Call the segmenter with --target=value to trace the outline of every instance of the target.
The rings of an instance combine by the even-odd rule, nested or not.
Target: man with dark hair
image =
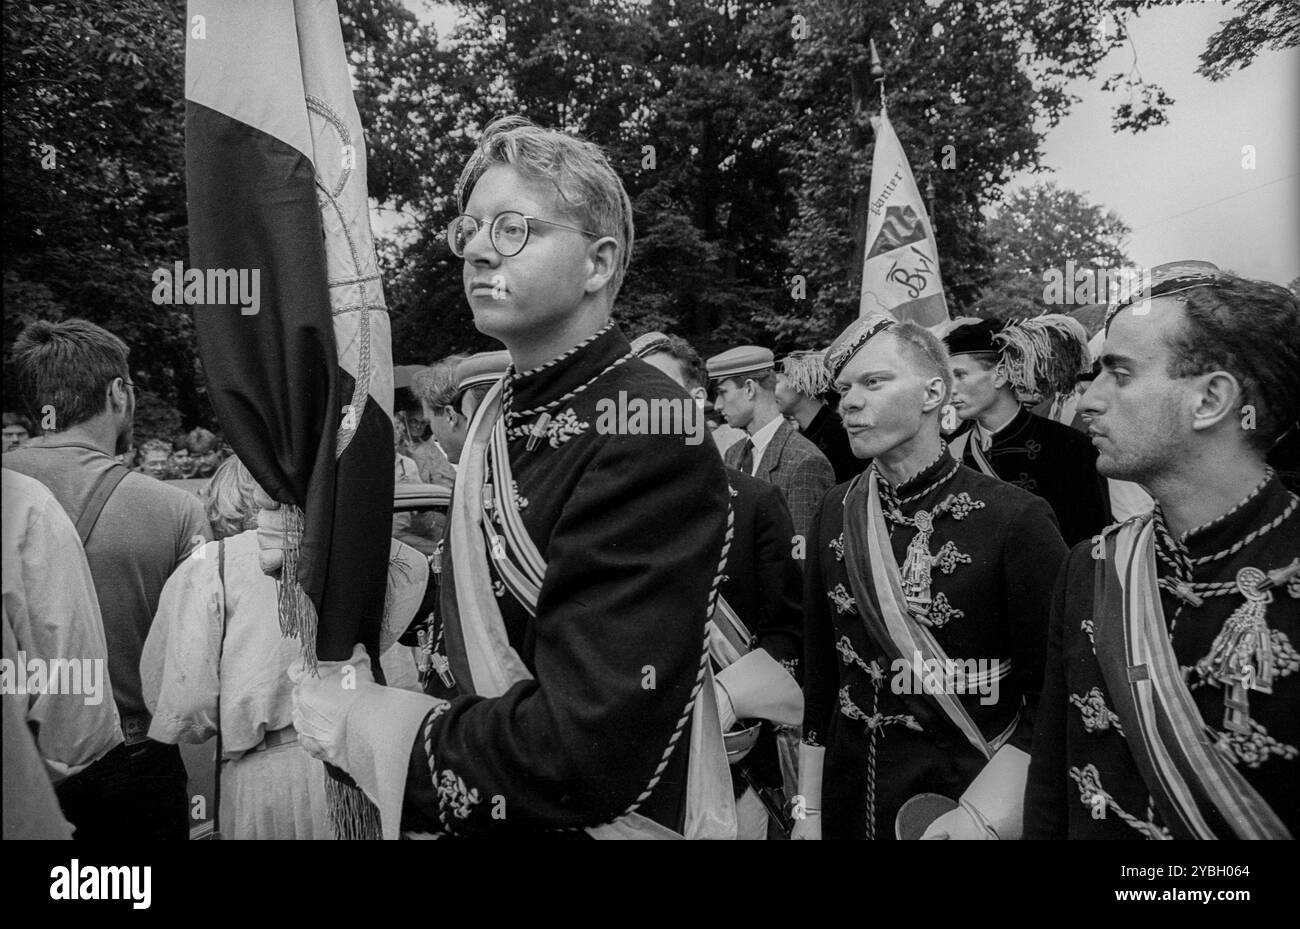
[[[945,336],[953,378],[952,405],[959,419],[972,425],[950,441],[950,452],[965,464],[1036,494],[1050,503],[1067,546],[1094,535],[1110,521],[1108,495],[1095,467],[1096,454],[1085,435],[1061,423],[1032,413],[1026,405],[1073,390],[1075,380],[1087,362],[1086,334],[1075,320],[1060,316],[1045,316],[1016,323],[984,320],[955,327]]]
[[[761,649],[776,660],[751,669],[735,662],[717,673],[717,685],[724,732],[735,722],[742,726],[728,735],[739,742],[759,718],[762,724],[747,754],[732,755],[732,773],[737,805],[738,839],[762,839],[768,835],[769,812],[763,802],[783,807],[797,787],[794,769],[797,732],[789,736],[789,729],[802,719],[802,697],[795,683],[802,650],[802,574],[792,555],[793,522],[781,491],[774,485],[734,469],[727,469],[734,514],[734,534],[726,573],[720,587],[720,611],[730,606],[748,634],[746,648]],[[701,406],[705,397],[705,364],[693,347],[682,337],[650,333],[633,341],[633,350],[689,392]]]
[[[185,769],[178,749],[147,739],[150,718],[141,693],[139,659],[164,583],[179,563],[212,535],[201,504],[193,495],[127,469],[113,458],[131,446],[135,399],[128,366],[128,348],[117,336],[87,321],[34,322],[15,341],[12,359],[25,406],[43,423],[52,423],[44,435],[3,456],[4,466],[39,480],[48,487],[76,525],[94,580],[108,645],[109,673],[126,743],[60,786],[58,797],[79,838],[188,838],[188,799]]]
[[[708,358],[706,368],[715,390],[715,404],[723,413],[730,425],[745,430],[749,437],[727,449],[724,458],[727,466],[775,484],[782,491],[790,510],[795,530],[794,557],[802,563],[808,532],[821,499],[835,482],[834,471],[827,457],[782,416],[776,398],[777,381],[772,351],[758,346],[741,346]]]
[[[870,462],[856,457],[853,453],[839,413],[823,398],[830,386],[824,363],[824,352],[800,351],[791,353],[782,360],[782,369],[777,375],[775,394],[780,413],[797,425],[802,435],[815,445],[831,463],[837,483],[847,481],[867,467]]]
[[[3,442],[2,451],[6,452],[19,447],[27,441],[35,432],[30,420],[22,414],[13,412],[3,412]]]
[[[871,314],[856,321],[829,347],[825,361],[841,398],[840,409],[856,455],[874,459],[866,472],[826,494],[809,540],[805,588],[805,712],[799,770],[803,820],[795,824],[795,838],[889,838],[910,835],[911,815],[899,815],[912,797],[923,805],[941,795],[915,832],[929,838],[1018,838],[1034,706],[1041,681],[1047,611],[1053,581],[1066,551],[1046,501],[954,461],[941,437],[939,419],[950,385],[947,354],[936,336],[914,323]]]
[[[1296,791],[1300,746],[1300,498],[1283,486],[1264,456],[1300,412],[1300,308],[1294,295],[1277,285],[1239,279],[1201,261],[1153,268],[1150,291],[1112,309],[1106,321],[1101,373],[1080,402],[1104,475],[1139,482],[1155,497],[1155,508],[1073,548],[1058,584],[1052,608],[1046,677],[1035,736],[1024,811],[1028,838],[1291,838],[1300,830],[1300,795]]]

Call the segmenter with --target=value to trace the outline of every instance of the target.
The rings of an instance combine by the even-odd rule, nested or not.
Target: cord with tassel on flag
[[[186,24],[186,158],[191,274],[216,276],[255,271],[260,290],[253,312],[212,300],[194,306],[194,322],[209,395],[228,442],[267,494],[283,505],[287,538],[280,580],[281,631],[301,639],[305,666],[349,660],[357,643],[365,646],[378,670],[377,646],[385,599],[394,480],[393,379],[389,322],[369,223],[365,144],[351,86],[336,0],[189,0]],[[327,785],[330,819],[339,838],[379,838],[378,811],[342,772],[331,769]]]

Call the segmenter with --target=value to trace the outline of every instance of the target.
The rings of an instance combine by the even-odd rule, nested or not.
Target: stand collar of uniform
[[[599,374],[612,363],[630,352],[630,343],[619,327],[612,324],[575,350],[560,356],[557,360],[512,376],[513,408],[520,410],[539,406],[555,400],[579,387]]]
[[[881,474],[880,476],[882,487],[888,488],[889,493],[900,499],[906,498],[932,484],[949,471],[953,470],[953,459],[947,448],[946,444],[943,444],[937,457],[916,474],[909,478],[897,487],[891,487]]]
[[[1029,424],[1032,415],[1027,407],[1021,406],[1009,421],[1000,428],[994,431],[987,430],[976,422],[977,438],[989,437],[989,445],[996,443],[1008,441],[1013,438]]]
[[[1290,503],[1292,494],[1271,470],[1268,477],[1239,503],[1226,513],[1187,532],[1180,540],[1190,557],[1197,558],[1218,553],[1230,547],[1255,529],[1268,523],[1280,515]]]

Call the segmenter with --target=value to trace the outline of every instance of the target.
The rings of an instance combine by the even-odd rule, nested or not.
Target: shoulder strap
[[[119,462],[115,463],[101,475],[76,521],[76,530],[84,547],[93,531],[105,505],[116,488],[130,471]]]

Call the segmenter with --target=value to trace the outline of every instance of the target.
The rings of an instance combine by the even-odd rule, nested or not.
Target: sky
[[[1045,138],[1041,162],[1049,173],[1016,177],[1009,188],[1048,178],[1115,212],[1133,229],[1127,251],[1138,268],[1194,257],[1246,276],[1286,284],[1300,273],[1300,49],[1261,52],[1253,64],[1216,83],[1194,73],[1207,40],[1232,12],[1231,3],[1201,2],[1145,11],[1129,25],[1133,48],[1123,45],[1099,64],[1096,80],[1076,82],[1069,90],[1081,100]],[[1102,93],[1101,82],[1113,72],[1130,70],[1135,47],[1142,77],[1163,87],[1174,100],[1165,125],[1137,133],[1112,131],[1111,112],[1123,92]],[[456,14],[448,5],[403,0],[424,21],[432,20],[443,36],[453,29]],[[1243,168],[1244,146],[1253,146],[1254,168]]]
[[[1134,51],[1125,45],[1101,63],[1096,81],[1076,83],[1070,90],[1082,99],[1046,137],[1042,160],[1060,186],[1086,194],[1092,202],[1113,210],[1133,229],[1128,251],[1136,266],[1144,267],[1179,259],[1199,258],[1246,276],[1286,284],[1300,273],[1300,49],[1261,52],[1253,64],[1216,83],[1194,73],[1207,40],[1232,10],[1227,3],[1200,3],[1146,11],[1131,25],[1130,32],[1142,77],[1163,87],[1175,102],[1168,112],[1169,124],[1136,134],[1111,131],[1111,109],[1122,97],[1100,91],[1102,80],[1115,71],[1128,71]],[[1243,169],[1243,146],[1254,146],[1255,168]],[[1035,180],[1024,175],[1012,187]]]

